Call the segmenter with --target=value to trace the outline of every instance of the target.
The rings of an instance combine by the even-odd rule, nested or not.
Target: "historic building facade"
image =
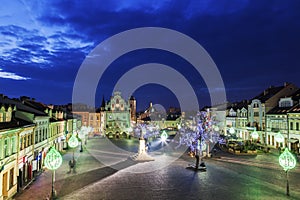
[[[105,110],[105,133],[107,137],[112,138],[125,138],[129,137],[130,133],[131,121],[131,115],[130,106],[129,102],[124,99],[121,95],[121,92],[115,91],[107,104],[106,103]]]
[[[13,198],[13,195],[20,191],[33,180],[37,173],[43,169],[43,161],[49,148],[53,146],[58,150],[62,150],[62,142],[65,141],[68,130],[72,132],[77,129],[76,125],[79,124],[76,119],[68,118],[66,114],[63,111],[54,109],[50,106],[45,105],[27,97],[22,97],[19,99],[11,99],[0,94],[0,178],[0,199],[9,199]]]
[[[259,139],[262,143],[267,144],[268,140],[265,127],[266,127],[266,113],[268,112],[275,107],[276,107],[280,98],[291,95],[298,89],[296,86],[290,83],[284,83],[283,87],[282,85],[277,87],[271,86],[255,97],[253,98],[248,106],[248,117],[249,127],[257,131],[259,135]]]

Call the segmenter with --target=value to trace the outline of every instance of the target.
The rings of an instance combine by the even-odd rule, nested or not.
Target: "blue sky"
[[[272,1],[252,0],[206,0],[184,1],[158,0],[136,1],[132,0],[124,1],[116,0],[98,1],[94,0],[80,1],[43,1],[36,0],[30,1],[4,0],[0,9],[0,92],[10,97],[29,96],[46,103],[63,104],[71,102],[73,85],[77,71],[84,59],[99,43],[113,35],[129,29],[150,26],[170,28],[183,33],[194,39],[206,49],[218,67],[225,83],[228,100],[232,101],[252,98],[270,85],[281,85],[286,81],[294,83],[300,87],[299,70],[300,20],[300,2],[296,0],[276,0]],[[188,64],[175,56],[164,52],[146,50],[129,53],[114,62],[99,85],[96,98],[100,105],[103,94],[108,100],[115,82],[127,71],[134,66],[150,62],[156,62],[166,64],[177,69],[188,78],[193,87],[202,106],[209,104],[209,96],[203,80],[190,70],[182,70]],[[165,88],[155,85],[148,85],[137,90],[135,94],[140,108],[144,108],[150,101],[168,106],[177,104],[173,94]]]

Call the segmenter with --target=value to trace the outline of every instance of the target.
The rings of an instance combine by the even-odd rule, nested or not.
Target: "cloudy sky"
[[[120,32],[139,27],[162,27],[172,29],[187,35],[197,41],[209,54],[216,64],[222,76],[225,86],[228,100],[233,101],[252,98],[270,85],[281,85],[285,82],[292,82],[300,87],[300,64],[299,60],[300,30],[300,0],[275,0],[271,1],[263,0],[197,0],[193,1],[149,0],[145,1],[125,0],[49,1],[37,0],[28,1],[24,0],[3,0],[0,10],[0,92],[10,97],[29,96],[46,103],[61,104],[71,102],[73,85],[77,72],[87,55],[104,40]],[[96,101],[99,105],[103,95],[108,99],[116,82],[127,71],[135,66],[152,62],[160,63],[173,67],[179,71],[188,79],[196,93],[201,106],[209,104],[209,95],[201,76],[196,76],[193,70],[187,70],[185,61],[172,54],[151,49],[146,49],[128,53],[113,62],[99,84],[96,96]],[[138,101],[139,109],[143,108],[151,101],[167,106],[178,105],[171,91],[159,85],[145,85],[137,90],[134,94]]]

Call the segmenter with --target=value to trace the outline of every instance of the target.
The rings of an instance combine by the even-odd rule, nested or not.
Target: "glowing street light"
[[[234,134],[235,132],[234,128],[232,126],[229,130],[230,135],[231,134]]]
[[[217,133],[219,131],[219,127],[217,126],[215,126],[214,129]]]
[[[46,167],[47,168],[52,171],[52,186],[51,195],[51,199],[55,199],[56,195],[55,188],[54,189],[55,175],[55,170],[59,168],[61,166],[62,162],[62,157],[60,153],[53,147],[51,147],[49,151],[46,155],[44,163]]]
[[[72,148],[73,148],[73,161],[74,159],[74,150],[75,152],[74,148],[76,148],[77,147],[79,143],[77,137],[76,138],[75,134],[71,134],[73,135],[69,138],[68,143],[68,145]]]
[[[274,137],[275,141],[279,143],[285,142],[284,141],[284,137],[279,131]]]
[[[257,131],[253,131],[255,132],[252,132],[251,137],[255,140],[257,140],[259,137],[259,135]]]
[[[293,169],[296,165],[296,160],[294,156],[289,152],[288,148],[285,148],[284,152],[279,156],[279,163],[286,173],[286,195],[289,196],[289,189],[288,174],[288,170]]]
[[[73,135],[69,138],[68,143],[68,145],[72,148],[73,148],[77,147],[79,143],[77,138],[76,138],[75,134],[71,134]]]

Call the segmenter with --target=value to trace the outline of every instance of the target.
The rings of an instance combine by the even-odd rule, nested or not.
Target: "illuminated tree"
[[[213,130],[214,124],[213,120],[212,120],[209,112],[202,111],[197,113],[197,115],[190,120],[183,120],[180,126],[178,127],[180,136],[179,139],[179,143],[178,147],[182,145],[185,145],[189,147],[191,156],[194,156],[196,159],[195,169],[198,170],[200,165],[200,168],[205,169],[205,164],[201,160],[203,151],[207,150],[207,155],[209,155],[210,147],[217,142],[219,134]]]

